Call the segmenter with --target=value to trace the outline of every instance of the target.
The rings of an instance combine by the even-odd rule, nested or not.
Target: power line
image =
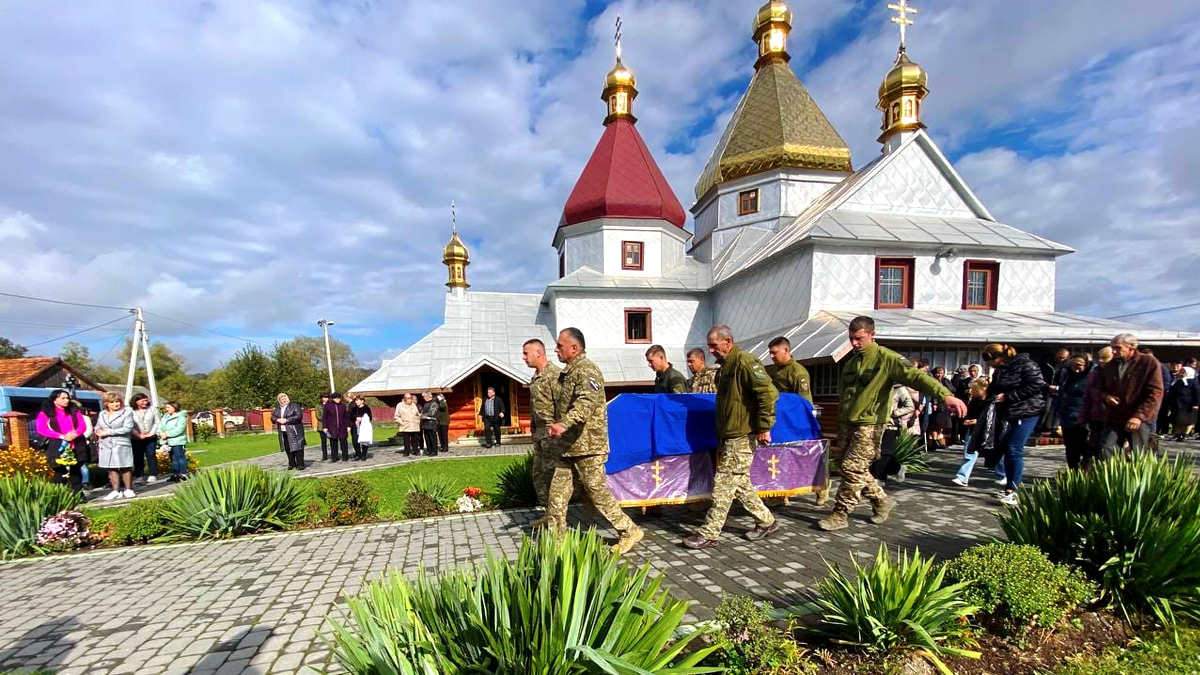
[[[1118,319],[1146,315],[1196,307],[1200,307],[1200,302],[1195,302],[1176,306],[1150,310],[1108,317],[1110,319]]]
[[[132,325],[124,330],[123,334],[118,337],[117,341],[112,344],[105,353],[95,360],[95,363],[101,363],[118,345],[122,344],[127,337],[133,332],[134,326]]]
[[[0,296],[62,305],[104,309],[119,310],[133,312],[135,308],[110,306],[56,300],[24,295],[5,292],[0,292]]]
[[[145,310],[143,310],[143,314],[152,316],[203,331],[263,347],[268,348],[270,346],[243,337],[222,332],[156,313]]]
[[[86,326],[74,325],[50,324],[27,322],[4,320],[0,320],[0,325],[5,325],[14,326],[30,330],[44,330],[57,332],[63,330],[75,330],[87,328]],[[115,328],[105,329],[111,331],[120,331],[125,329]]]
[[[107,326],[120,321],[129,319],[131,317],[119,317],[110,321],[94,326],[80,330],[52,339],[32,344],[24,345],[27,349],[58,341]]]

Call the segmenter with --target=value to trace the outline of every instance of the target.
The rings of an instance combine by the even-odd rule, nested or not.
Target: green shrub
[[[524,458],[513,463],[500,472],[498,479],[498,487],[496,495],[496,502],[502,508],[528,507],[538,505],[538,499],[533,480],[533,454],[528,452]]]
[[[215,434],[215,430],[213,426],[209,424],[196,424],[193,427],[196,440],[205,443],[209,443]]]
[[[671,644],[672,635],[682,622],[688,607],[661,590],[661,577],[650,578],[648,565],[636,570],[610,552],[598,535],[573,531],[564,536],[524,540],[514,561],[490,554],[481,565],[431,577],[422,570],[411,581],[397,571],[367,585],[359,595],[348,599],[339,618],[328,618],[330,636],[326,638],[338,663],[350,673],[378,675],[408,674],[437,675],[493,674],[498,675],[613,673],[634,674],[706,673],[718,670],[695,666],[715,649],[710,646],[680,658],[691,639]]]
[[[948,639],[960,636],[967,619],[977,610],[960,599],[964,584],[944,585],[944,570],[935,568],[932,557],[924,559],[917,550],[911,557],[905,552],[894,563],[890,558],[885,545],[881,544],[871,566],[863,567],[852,557],[853,574],[848,577],[837,567],[827,562],[828,574],[818,585],[818,598],[812,606],[822,615],[823,622],[813,629],[814,634],[837,643],[859,647],[878,653],[911,650],[927,658],[940,670],[948,675],[950,671],[940,659],[940,655],[979,657],[979,653],[947,646]]]
[[[39,530],[46,519],[57,514],[74,509],[81,501],[80,496],[65,485],[27,476],[22,472],[0,479],[0,559],[35,553],[44,553],[45,549],[37,544],[36,538]]]
[[[248,533],[289,528],[304,519],[309,498],[308,488],[294,478],[293,474],[277,471],[267,471],[255,465],[237,464],[198,471],[169,501],[166,512],[168,537],[175,539],[194,538],[198,539],[231,537]]]
[[[111,523],[111,528],[108,535],[108,541],[118,545],[126,545],[150,542],[167,534],[168,530],[168,500],[161,498],[135,501],[120,509]]]
[[[1000,517],[1001,525],[1010,542],[1038,546],[1052,561],[1077,567],[1100,586],[1102,599],[1113,606],[1128,620],[1147,613],[1164,625],[1174,625],[1178,617],[1200,619],[1200,490],[1191,460],[1170,461],[1148,453],[1135,453],[1134,458],[1104,461],[1087,472],[1060,472],[1053,484],[1040,482],[1019,493],[1019,504]]]
[[[355,524],[368,521],[376,517],[379,512],[380,499],[368,482],[358,475],[343,475],[317,481],[315,490],[316,494],[324,503],[328,509],[328,519],[337,524]]]
[[[715,612],[715,619],[721,626],[721,635],[718,642],[720,648],[718,661],[730,675],[789,675],[805,673],[815,669],[814,665],[804,660],[804,653],[788,633],[771,625],[767,608],[745,596],[732,596],[724,599]]]
[[[987,630],[1002,635],[1018,635],[1032,627],[1054,628],[1059,625],[1067,614],[1094,596],[1095,588],[1081,572],[1052,562],[1035,546],[996,543],[972,547],[945,565],[947,580],[956,583],[966,583],[961,599],[979,608],[979,617]]]
[[[456,482],[448,477],[431,474],[417,474],[409,479],[409,489],[406,495],[406,515],[410,515],[407,510],[408,495],[424,495],[436,506],[438,513],[448,510],[462,493]]]
[[[410,490],[405,494],[403,506],[403,515],[408,518],[425,518],[443,514],[447,510],[436,500],[425,492]]]
[[[893,452],[893,459],[898,463],[906,467],[906,472],[914,474],[929,472],[927,457],[919,437],[906,433],[900,433],[897,438]]]

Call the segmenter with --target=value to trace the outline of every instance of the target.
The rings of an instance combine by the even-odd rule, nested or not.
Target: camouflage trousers
[[[549,491],[546,515],[558,528],[565,528],[567,507],[573,494],[575,481],[579,482],[593,507],[621,534],[637,529],[632,520],[618,505],[607,484],[605,469],[606,455],[590,455],[586,456],[558,456],[554,462],[554,469]]]
[[[850,513],[860,500],[860,494],[873,502],[877,502],[886,496],[882,488],[870,473],[870,464],[880,457],[881,444],[884,428],[882,424],[868,426],[842,426],[831,456],[840,464],[841,481],[835,499],[834,512]]]
[[[718,453],[716,471],[713,479],[712,502],[704,523],[697,532],[709,539],[718,539],[735,497],[760,525],[766,526],[774,522],[774,518],[753,487],[749,474],[757,441],[754,437],[746,436],[723,441]]]
[[[539,504],[544,505],[549,505],[549,491],[555,468],[555,462],[561,452],[552,439],[541,437],[545,434],[535,434],[532,468],[532,477]]]

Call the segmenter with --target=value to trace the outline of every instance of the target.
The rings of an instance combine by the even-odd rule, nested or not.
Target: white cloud
[[[639,128],[685,207],[690,205],[693,183],[751,72],[750,22],[761,1],[620,0],[585,22],[583,0],[475,3],[469,9],[446,3],[261,2],[127,3],[121,13],[83,2],[53,5],[24,0],[8,4],[0,32],[0,135],[11,171],[0,187],[0,236],[20,252],[0,259],[7,290],[107,304],[132,305],[267,342],[310,330],[317,315],[334,316],[364,353],[389,354],[440,319],[445,277],[439,257],[449,231],[448,202],[458,200],[460,230],[472,248],[471,283],[479,290],[540,290],[557,264],[549,245],[565,199],[602,131],[601,81],[612,64],[611,29],[616,13],[624,19],[625,61],[637,74]],[[1195,123],[1196,27],[1185,3],[1151,3],[1132,12],[1124,2],[1097,2],[955,3],[928,1],[911,36],[911,55],[930,71],[932,92],[924,109],[932,133],[999,218],[1081,249],[1061,261],[1062,305],[1108,315],[1172,297],[1181,287],[1164,275],[1198,252],[1182,232],[1195,227],[1200,126]],[[877,151],[876,87],[890,64],[896,42],[882,6],[867,15],[851,0],[798,9],[791,62],[864,165]],[[239,344],[163,323],[154,332],[196,349],[196,365],[210,367]],[[1112,293],[1091,303],[1075,289],[1110,276],[1112,255],[1156,263],[1122,270]],[[44,306],[32,310],[67,325],[99,320],[101,314]],[[4,316],[30,316],[30,305],[0,304]],[[830,35],[857,36],[829,49]]]

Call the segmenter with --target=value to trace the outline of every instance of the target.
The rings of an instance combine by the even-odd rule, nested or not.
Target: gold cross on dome
[[[900,32],[900,49],[904,51],[906,44],[906,27],[914,24],[914,21],[907,16],[909,13],[915,15],[918,10],[908,5],[908,0],[898,0],[894,3],[887,4],[888,9],[898,12],[896,16],[891,17],[891,22],[895,23],[899,26]]]
[[[451,204],[452,218],[452,231],[455,235],[457,233],[456,222],[456,205],[453,199]]]
[[[656,488],[660,487],[662,483],[662,471],[663,467],[660,461],[655,461],[653,468],[653,476],[655,483]]]
[[[773,480],[777,478],[780,472],[778,469],[779,460],[777,455],[774,453],[768,462],[769,466],[769,471]]]
[[[615,24],[614,42],[617,61],[621,59],[622,49],[621,41],[623,36],[622,31],[622,23],[621,18],[618,14]]]

